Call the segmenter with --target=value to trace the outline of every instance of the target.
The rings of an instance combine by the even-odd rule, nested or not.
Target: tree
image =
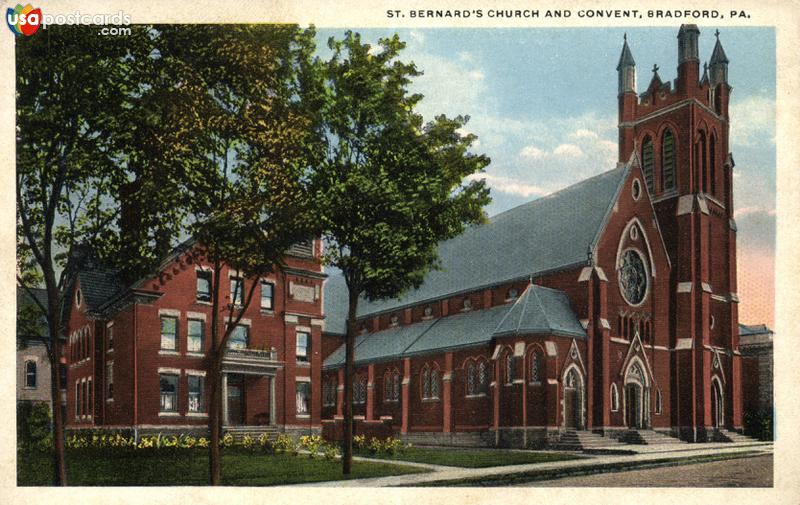
[[[297,26],[238,25],[226,26],[158,27],[158,46],[165,69],[180,74],[173,79],[181,83],[179,94],[185,120],[184,128],[192,132],[181,174],[183,190],[191,218],[187,228],[192,237],[191,253],[209,265],[212,272],[212,303],[210,364],[205,383],[210,400],[209,419],[209,483],[217,485],[221,483],[220,444],[222,398],[220,385],[223,359],[234,331],[251,302],[259,280],[280,265],[289,246],[314,236],[318,227],[311,211],[309,177],[320,146],[306,94],[306,73],[312,68],[313,30],[299,30]],[[223,265],[239,272],[243,280],[226,303],[220,289]]]
[[[403,63],[397,59],[405,45],[397,36],[381,39],[377,48],[362,43],[358,34],[347,31],[343,40],[330,39],[328,45],[334,53],[322,70],[320,79],[326,86],[326,99],[320,110],[326,153],[315,176],[316,192],[315,199],[329,245],[323,261],[342,270],[348,290],[348,302],[344,396],[345,438],[343,454],[343,474],[350,474],[352,455],[352,391],[354,368],[354,346],[359,298],[374,300],[398,296],[402,291],[420,286],[428,269],[436,266],[438,243],[462,232],[465,226],[485,220],[482,208],[490,200],[483,181],[464,182],[466,177],[482,170],[490,161],[486,156],[473,154],[468,150],[477,137],[461,132],[469,118],[439,116],[427,123],[413,110],[423,96],[407,92],[411,79],[421,74],[412,63]]]
[[[47,294],[46,304],[32,297],[47,324],[47,330],[43,333],[51,369],[51,396],[53,408],[54,480],[55,485],[67,485],[64,457],[64,441],[59,389],[61,372],[60,361],[66,305],[63,298],[75,272],[75,249],[83,242],[97,243],[119,233],[113,226],[118,215],[114,202],[121,182],[129,175],[119,164],[119,153],[109,139],[119,124],[114,112],[131,105],[132,94],[131,68],[134,62],[146,62],[148,38],[145,30],[135,29],[129,37],[119,39],[98,37],[95,29],[87,27],[52,26],[39,35],[16,39],[17,151],[16,175],[17,219],[17,282],[29,294],[32,287],[43,284]]]

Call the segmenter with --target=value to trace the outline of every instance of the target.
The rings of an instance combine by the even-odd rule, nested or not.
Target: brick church
[[[360,334],[355,343],[356,376],[353,386],[357,432],[388,430],[417,440],[508,446],[537,446],[557,440],[566,430],[587,430],[618,438],[632,430],[657,432],[690,441],[723,440],[730,431],[742,429],[741,370],[736,285],[736,225],[733,219],[732,182],[733,159],[729,153],[727,58],[718,37],[708,65],[700,66],[697,25],[682,25],[678,34],[677,79],[663,82],[656,69],[644,93],[637,93],[635,60],[626,39],[618,62],[619,163],[614,169],[492,217],[489,222],[440,245],[441,270],[429,272],[422,286],[396,300],[360,304]],[[345,331],[346,293],[340,276],[326,280],[322,413],[324,430],[335,436],[343,410],[344,351],[341,338]]]
[[[396,300],[361,304],[355,353],[357,372],[353,388],[358,431],[423,437],[437,442],[537,447],[571,430],[588,430],[614,437],[635,430],[653,430],[691,441],[714,440],[742,427],[741,372],[736,285],[736,226],[733,219],[732,159],[729,153],[727,58],[719,40],[701,74],[696,25],[683,25],[678,35],[678,76],[664,83],[656,71],[644,93],[637,93],[635,61],[626,40],[619,61],[619,162],[616,168],[500,214],[438,247],[442,269],[430,272],[422,286]],[[123,285],[113,272],[87,261],[68,294],[70,308],[65,355],[67,366],[67,425],[69,429],[107,428],[137,431],[202,430],[207,423],[206,377],[211,317],[209,268],[183,248],[165,259],[157,275]],[[255,299],[238,325],[223,360],[223,429],[336,433],[341,426],[344,381],[342,339],[347,296],[340,275],[327,277],[320,266],[321,240],[292,247],[282,268],[264,279],[244,279],[236,271],[222,270],[221,288],[235,305],[240,293],[256,283]]]

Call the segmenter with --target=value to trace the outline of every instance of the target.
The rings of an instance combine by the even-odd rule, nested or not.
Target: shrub
[[[363,452],[367,446],[366,441],[366,437],[363,435],[357,435],[353,437],[353,446],[355,452]]]
[[[204,437],[200,437],[197,441],[197,447],[204,448],[210,447],[209,446],[209,441],[208,439]]]
[[[49,405],[45,403],[36,403],[20,402],[17,407],[18,439],[21,445],[32,447],[45,448],[48,438],[52,446],[51,419],[51,414]]]
[[[280,434],[276,439],[273,445],[274,452],[277,454],[281,454],[288,453],[294,455],[298,454],[297,446],[296,442],[292,436],[287,434]]]
[[[233,446],[235,441],[233,435],[230,433],[225,433],[223,437],[220,440],[220,445],[225,448],[229,448],[229,447]]]
[[[322,444],[322,437],[319,435],[305,435],[300,438],[300,443],[303,448],[309,451],[309,456],[312,460],[319,450]]]
[[[368,446],[367,446],[369,453],[373,455],[381,453],[383,449],[383,445],[380,439],[372,437],[369,442]]]
[[[382,449],[386,454],[391,455],[395,455],[403,449],[403,444],[401,440],[393,437],[389,437],[384,440]]]
[[[340,453],[339,449],[335,445],[329,444],[323,444],[323,450],[324,458],[328,461],[334,461],[339,457]]]
[[[241,443],[242,447],[249,450],[253,449],[255,443],[253,439],[249,434],[245,434],[243,438]]]

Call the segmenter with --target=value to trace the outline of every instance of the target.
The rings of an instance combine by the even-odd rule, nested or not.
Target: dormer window
[[[519,292],[517,288],[512,288],[508,290],[506,297],[507,300],[513,300],[519,297]]]
[[[465,311],[471,310],[472,306],[471,300],[470,298],[466,298],[463,300],[462,309]]]
[[[432,317],[433,313],[433,310],[431,306],[426,306],[423,312],[423,316],[426,318],[428,318]]]
[[[397,326],[399,323],[399,319],[397,315],[392,315],[390,319],[390,322],[391,326]]]
[[[82,299],[82,293],[80,289],[79,288],[76,292],[75,299],[75,303],[77,308],[79,308],[81,307]]]

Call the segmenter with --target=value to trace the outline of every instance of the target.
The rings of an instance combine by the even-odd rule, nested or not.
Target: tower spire
[[[618,93],[621,94],[628,92],[636,93],[636,78],[635,63],[629,46],[627,42],[627,34],[625,33],[623,37],[623,46],[616,70],[618,71],[619,81]]]
[[[722,45],[719,39],[719,30],[715,31],[716,41],[709,64],[711,84],[715,86],[722,82],[727,82],[727,73],[729,60],[726,55]]]

